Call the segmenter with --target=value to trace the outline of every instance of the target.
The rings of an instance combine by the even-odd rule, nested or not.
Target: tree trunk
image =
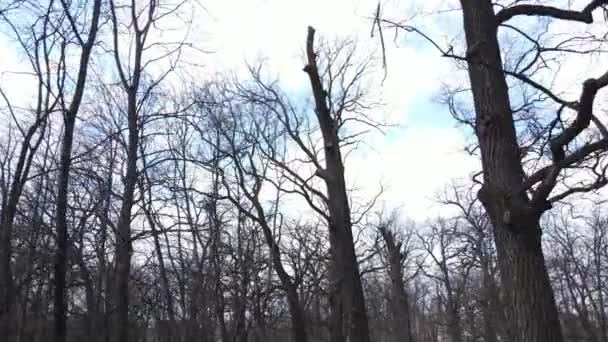
[[[75,120],[75,115],[65,114],[68,116],[64,121],[64,134],[61,151],[60,168],[57,195],[56,222],[57,229],[56,242],[56,251],[54,263],[54,332],[55,342],[64,342],[66,339],[66,319],[67,305],[65,297],[66,293],[66,279],[67,257],[68,244],[67,227],[67,210],[69,174],[71,162],[73,135]]]
[[[297,291],[297,285],[293,283],[282,264],[280,254],[280,249],[276,243],[271,229],[264,218],[261,218],[258,222],[262,228],[267,244],[270,250],[273,265],[276,272],[286,293],[291,317],[292,331],[295,342],[307,342],[306,323],[304,314]],[[255,202],[254,204],[259,216],[264,217],[264,212],[262,207],[259,202]]]
[[[74,132],[76,118],[84,93],[90,57],[95,41],[98,29],[98,23],[100,15],[101,0],[94,0],[91,21],[87,40],[82,46],[76,83],[72,100],[69,107],[64,110],[64,134],[62,142],[59,169],[57,192],[56,221],[56,248],[54,262],[54,334],[55,342],[65,342],[67,335],[66,273],[67,267],[68,238],[67,215],[70,173]]]
[[[128,130],[126,171],[120,211],[117,225],[115,253],[116,265],[115,294],[114,298],[115,302],[114,328],[116,332],[116,342],[130,342],[129,333],[130,329],[129,318],[129,289],[130,263],[133,251],[131,237],[131,213],[134,202],[134,194],[139,175],[137,168],[140,133],[139,110],[141,104],[138,99],[141,78],[144,71],[143,56],[145,49],[145,41],[150,29],[156,7],[154,2],[148,3],[148,23],[140,29],[138,25],[136,2],[131,2],[131,20],[133,20],[133,66],[125,68],[119,51],[118,38],[118,23],[116,15],[114,1],[110,1],[111,20],[113,24],[114,60],[119,74],[120,82],[127,97],[127,116]],[[125,69],[130,71],[128,78],[125,73]]]
[[[483,335],[485,342],[497,342],[497,330],[496,325],[497,321],[498,301],[498,297],[495,280],[489,269],[490,258],[482,247],[481,263],[482,281],[482,289],[483,293],[482,298]]]
[[[85,321],[89,342],[101,341],[98,334],[99,330],[100,330],[98,325],[99,321],[98,307],[97,298],[96,298],[92,280],[91,275],[89,271],[84,264],[83,256],[79,256],[81,264],[80,266],[81,270],[85,289],[85,296],[87,312],[85,319]]]
[[[447,305],[446,309],[447,323],[447,329],[449,337],[450,342],[462,342],[463,338],[462,328],[461,321],[460,313],[457,305],[451,295],[448,295]]]
[[[15,316],[15,300],[13,279],[11,267],[11,246],[12,226],[7,223],[3,223],[0,232],[0,334],[6,337],[7,342],[12,342],[17,332],[12,329],[16,326],[12,323]]]
[[[161,289],[167,309],[167,315],[169,322],[169,332],[170,336],[177,336],[171,333],[176,327],[175,314],[174,315],[173,300],[168,277],[164,263],[164,259],[159,236],[160,232],[156,229],[156,221],[152,211],[152,184],[149,178],[146,168],[145,160],[144,159],[143,174],[148,186],[147,192],[143,182],[140,183],[141,194],[147,193],[146,194],[148,198],[143,200],[143,204],[142,207],[147,220],[153,235],[154,246],[158,264],[161,284]],[[141,155],[144,155],[143,150]]]
[[[601,251],[601,239],[596,238],[600,243],[595,242],[594,245],[598,245],[599,249],[594,247],[594,259],[595,281],[597,287],[598,285],[597,298],[597,317],[599,328],[599,334],[601,338],[600,342],[608,342],[608,319],[606,313],[606,302],[604,297],[605,283],[602,279],[603,272]]]
[[[507,320],[511,325],[509,330],[512,335],[508,340],[523,342],[563,342],[557,310],[546,267],[541,245],[540,215],[530,210],[530,201],[523,187],[523,170],[520,162],[518,145],[505,76],[502,70],[502,64],[497,36],[496,20],[491,0],[461,0],[466,38],[468,68],[476,112],[476,131],[481,151],[484,181],[479,197],[492,221],[502,283],[507,299]]]
[[[137,180],[137,165],[139,136],[138,117],[136,103],[136,96],[137,86],[133,86],[129,88],[128,97],[128,124],[127,167],[122,201],[119,220],[117,225],[116,248],[116,288],[115,297],[116,303],[115,307],[116,311],[114,326],[117,332],[117,337],[116,342],[129,342],[129,290],[130,263],[132,252],[131,229],[131,211],[134,201],[134,192]]]
[[[228,342],[229,338],[226,325],[225,318],[224,287],[222,281],[223,272],[222,271],[222,256],[219,254],[222,252],[221,223],[217,210],[217,206],[218,188],[217,181],[214,177],[213,190],[210,200],[206,204],[206,209],[210,227],[210,250],[211,266],[213,274],[212,278],[214,281],[212,293],[216,296],[213,301],[214,310],[220,336],[220,341],[224,342]]]
[[[405,289],[403,270],[403,262],[405,257],[400,250],[403,243],[395,241],[395,235],[385,227],[381,227],[380,231],[385,242],[389,263],[388,268],[390,280],[391,302],[390,306],[392,313],[393,337],[395,342],[413,342],[412,325],[410,314],[410,305],[408,295]]]
[[[97,218],[100,222],[99,231],[99,237],[96,248],[98,271],[95,275],[97,310],[97,323],[98,331],[95,331],[100,342],[109,342],[109,325],[108,308],[111,304],[112,290],[110,275],[108,271],[106,256],[106,248],[108,235],[110,211],[112,200],[112,189],[115,160],[116,157],[113,143],[111,140],[110,161],[107,170],[106,179],[100,184],[103,201],[103,205],[97,214]]]
[[[2,206],[0,216],[0,336],[6,336],[8,341],[17,337],[18,333],[16,314],[15,286],[11,267],[12,257],[12,242],[13,228],[19,200],[28,177],[33,158],[42,140],[43,132],[32,145],[32,140],[40,125],[45,125],[46,118],[46,114],[42,117],[39,111],[37,120],[29,129],[21,145],[21,149],[10,187],[10,191],[2,198]],[[32,229],[37,237],[40,228],[36,219]],[[31,258],[33,254],[29,253],[28,258]],[[30,274],[27,278],[31,278]]]
[[[322,174],[327,188],[329,217],[330,248],[332,260],[331,273],[331,279],[333,286],[331,304],[330,332],[332,341],[337,342],[370,342],[368,321],[360,274],[353,239],[352,224],[344,174],[344,168],[340,148],[340,142],[338,134],[338,124],[334,120],[326,102],[327,94],[319,75],[314,47],[314,28],[309,27],[308,31],[306,53],[308,62],[304,70],[308,74],[315,102],[316,112],[323,138],[325,157],[325,170],[317,170]]]
[[[2,206],[0,212],[0,336],[6,336],[8,342],[17,337],[17,324],[15,308],[16,302],[15,298],[16,294],[13,276],[11,268],[12,256],[12,243],[13,227],[19,201],[28,178],[33,159],[44,137],[47,126],[47,120],[49,113],[49,103],[50,95],[47,91],[44,97],[42,89],[44,83],[42,74],[39,69],[36,73],[38,80],[38,99],[36,107],[36,119],[27,130],[23,138],[14,171],[10,172],[11,168],[7,169],[13,178],[9,188],[10,177],[4,178],[4,169],[2,180],[8,183],[3,184],[2,199]],[[43,160],[47,161],[48,153],[46,153]],[[35,55],[39,58],[37,50]],[[38,132],[38,138],[34,137]],[[25,306],[22,312],[26,312]],[[9,166],[11,161],[7,160]],[[38,235],[37,230],[32,227]],[[27,275],[30,280],[31,275]]]

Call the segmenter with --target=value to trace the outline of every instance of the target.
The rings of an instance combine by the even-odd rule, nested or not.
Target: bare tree
[[[35,91],[32,95],[34,99],[33,120],[29,123],[23,121],[21,117],[28,117],[29,113],[22,111],[22,106],[11,99],[4,88],[0,88],[0,94],[12,121],[2,148],[2,170],[1,174],[2,188],[2,203],[0,219],[0,308],[0,335],[8,337],[9,341],[16,337],[15,322],[15,285],[11,268],[13,227],[18,208],[19,201],[29,177],[33,160],[46,134],[50,114],[58,105],[57,94],[63,92],[61,84],[53,93],[54,78],[52,74],[56,71],[52,61],[53,47],[60,39],[57,35],[53,34],[51,13],[53,9],[53,2],[30,11],[17,11],[15,17],[9,16],[9,10],[18,8],[20,2],[14,1],[7,5],[0,15],[10,28],[20,49],[24,52],[31,66],[36,84]],[[22,30],[17,20],[18,15],[32,18],[32,20],[42,19],[39,25],[34,24],[31,28]],[[65,61],[62,54],[60,62]]]
[[[448,107],[457,119],[475,129],[477,140],[468,152],[481,155],[483,169],[468,187],[453,185],[439,197],[443,217],[433,221],[401,224],[396,216],[374,217],[377,196],[361,197],[348,181],[348,154],[355,153],[367,131],[382,128],[371,115],[373,57],[359,56],[353,40],[325,41],[309,29],[304,51],[304,70],[311,93],[305,98],[292,94],[261,65],[250,66],[246,77],[217,75],[215,81],[191,80],[179,73],[186,41],[172,42],[185,0],[16,1],[0,1],[0,20],[32,67],[35,100],[23,106],[4,82],[0,88],[0,113],[9,123],[0,141],[0,193],[2,200],[0,250],[1,331],[11,341],[43,341],[52,334],[57,340],[126,341],[357,341],[558,341],[562,338],[608,342],[607,296],[608,228],[601,201],[577,216],[560,204],[570,195],[595,191],[605,184],[606,133],[594,98],[605,83],[605,75],[584,83],[580,101],[563,100],[557,90],[543,84],[568,53],[587,57],[601,52],[604,36],[552,35],[551,22],[565,20],[587,23],[607,4],[595,0],[581,12],[528,2],[462,1],[468,52],[458,56],[458,47],[439,49],[462,69],[468,69],[472,88],[448,92]],[[377,18],[376,24],[424,34],[413,27]],[[464,109],[473,100],[475,116]],[[534,22],[513,21],[524,14]],[[540,216],[555,204],[553,215]]]
[[[429,265],[421,265],[423,271],[426,276],[437,284],[437,293],[440,307],[444,314],[443,324],[445,325],[450,341],[455,342],[463,341],[463,305],[466,287],[470,279],[470,274],[474,263],[468,252],[471,247],[468,241],[463,240],[459,232],[461,228],[461,222],[459,218],[439,218],[429,224],[427,232],[419,234],[420,241],[424,250],[431,261]]]
[[[317,52],[314,46],[314,31],[311,27],[307,43],[307,65],[305,69],[309,76],[314,99],[315,117],[299,107],[283,93],[277,83],[264,80],[260,66],[250,67],[252,82],[238,82],[231,91],[244,107],[251,106],[253,111],[270,113],[277,124],[279,131],[287,140],[280,145],[267,144],[276,137],[265,133],[261,138],[266,145],[259,151],[280,177],[265,177],[271,184],[285,194],[300,196],[327,224],[329,232],[331,263],[330,317],[329,329],[332,340],[340,341],[347,337],[368,340],[369,334],[359,268],[352,229],[353,223],[360,220],[373,204],[373,200],[357,215],[352,216],[344,174],[344,163],[341,150],[357,145],[358,139],[366,130],[355,127],[354,123],[378,129],[378,124],[366,116],[366,111],[374,105],[366,99],[367,91],[363,88],[370,59],[358,60],[354,51],[355,44],[351,41],[339,42],[334,46],[326,44]],[[284,159],[280,151],[290,144],[295,144],[297,150],[289,151],[289,157]],[[298,154],[292,158],[291,153]]]
[[[169,6],[157,0],[150,0],[142,3],[134,0],[125,4],[110,0],[110,17],[112,24],[112,35],[114,60],[119,78],[119,82],[126,97],[127,137],[125,145],[126,153],[126,165],[120,213],[117,224],[116,255],[116,288],[115,297],[116,313],[114,322],[118,341],[129,341],[129,277],[133,250],[131,233],[132,209],[135,202],[135,192],[139,176],[138,169],[140,134],[144,121],[143,116],[153,114],[144,112],[159,84],[167,78],[174,70],[183,46],[181,42],[171,43],[155,41],[153,36],[153,28],[162,29],[158,26],[160,20],[179,10],[183,2]],[[132,38],[132,46],[125,47],[120,45],[120,37],[122,26],[122,13],[126,16],[127,27]],[[152,64],[164,59],[168,63],[168,67],[161,70],[159,75],[153,75],[149,70]],[[153,46],[167,47],[159,55],[144,56],[145,53],[154,53]]]
[[[390,285],[391,297],[390,295],[391,310],[393,315],[392,320],[395,341],[414,342],[411,314],[411,302],[405,286],[406,280],[404,273],[405,263],[410,261],[412,250],[413,248],[411,239],[413,235],[411,230],[399,232],[399,227],[396,221],[398,217],[395,212],[385,221],[380,223],[378,229],[384,241],[386,252],[386,258],[388,265],[388,270],[390,281]]]
[[[77,117],[84,94],[91,54],[97,38],[101,8],[101,0],[95,0],[90,6],[91,16],[90,22],[85,24],[83,28],[78,28],[79,24],[74,16],[75,13],[82,13],[82,8],[78,8],[71,3],[61,1],[65,17],[67,18],[74,40],[80,50],[80,59],[76,74],[74,89],[69,106],[64,98],[61,102],[62,106],[64,131],[61,146],[59,169],[59,176],[57,184],[56,231],[57,244],[54,265],[54,315],[55,323],[54,338],[56,342],[65,342],[67,335],[67,322],[66,279],[68,255],[68,229],[67,216],[69,193],[70,170],[72,161],[72,150],[74,138],[74,131]]]
[[[360,96],[355,89],[354,94],[349,94],[348,88],[356,83],[364,69],[360,69],[351,81],[342,84],[345,92],[335,108],[331,99],[331,89],[327,90],[324,84],[332,85],[334,79],[322,80],[318,66],[317,55],[314,47],[315,29],[309,26],[306,44],[307,64],[304,69],[309,77],[315,105],[315,111],[322,134],[325,160],[325,167],[318,166],[316,175],[322,178],[326,185],[331,251],[333,261],[331,273],[335,296],[332,300],[331,339],[335,341],[347,340],[364,342],[369,341],[369,330],[362,285],[353,239],[352,220],[345,180],[343,159],[340,145],[342,139],[339,134],[339,129],[343,123],[342,113],[357,107]]]
[[[261,228],[270,256],[270,260],[286,295],[292,322],[292,332],[295,341],[302,342],[307,341],[305,316],[298,289],[303,280],[303,274],[294,269],[295,276],[289,274],[281,259],[283,254],[275,233],[284,225],[279,206],[279,189],[275,189],[276,197],[269,207],[261,197],[262,186],[271,187],[273,183],[266,180],[270,178],[269,161],[260,150],[264,149],[268,153],[275,153],[279,149],[275,146],[268,147],[267,144],[279,144],[280,138],[276,124],[272,119],[259,120],[256,116],[258,112],[247,113],[239,110],[246,108],[246,104],[239,104],[237,99],[225,98],[230,90],[223,90],[223,94],[216,94],[220,99],[200,97],[198,101],[202,106],[209,123],[197,126],[213,127],[211,136],[207,130],[198,129],[202,137],[217,153],[218,158],[211,159],[210,166],[222,184],[226,196],[220,197],[226,199],[241,213]],[[273,155],[271,160],[278,160],[279,156]]]
[[[486,210],[493,226],[501,278],[507,300],[507,320],[513,341],[563,341],[555,301],[542,252],[540,218],[554,204],[573,194],[597,190],[606,184],[605,168],[602,161],[607,147],[606,128],[594,112],[596,96],[608,83],[608,76],[604,72],[583,82],[578,100],[567,100],[551,85],[547,85],[556,72],[547,78],[547,67],[559,71],[564,55],[582,56],[601,52],[604,40],[592,34],[577,34],[574,25],[570,25],[569,35],[546,35],[549,23],[554,21],[564,24],[590,24],[594,22],[594,13],[606,8],[606,1],[590,1],[580,10],[533,3],[460,0],[467,51],[458,54],[456,47],[443,48],[416,27],[395,22],[383,21],[391,26],[418,33],[440,50],[443,56],[454,58],[467,68],[470,82],[472,96],[475,115],[461,122],[469,123],[475,130],[483,169],[483,183],[478,195]],[[538,19],[538,25],[521,25],[512,20],[518,17],[530,17]],[[598,131],[588,128],[593,123]],[[575,174],[582,177],[572,179]],[[540,26],[540,33],[534,30]]]
[[[497,341],[499,333],[499,323],[502,316],[502,307],[500,303],[499,292],[496,276],[496,260],[494,245],[491,239],[491,225],[483,207],[475,195],[475,188],[471,186],[464,186],[453,183],[440,197],[439,201],[447,206],[457,209],[456,217],[462,221],[464,228],[458,234],[472,246],[474,261],[479,269],[481,293],[479,297],[480,308],[482,312],[484,341]]]
[[[605,254],[600,246],[606,246],[606,229],[605,218],[598,204],[594,204],[594,208],[588,215],[582,216],[574,215],[572,208],[562,206],[559,211],[554,211],[544,221],[548,237],[545,245],[551,247],[551,251],[548,255],[548,266],[558,302],[563,323],[564,337],[568,339],[578,339],[592,341],[605,341],[605,301],[606,289],[604,285],[605,267],[599,266],[604,263]]]
[[[608,75],[584,81],[579,101],[570,103],[553,96],[557,103],[573,110],[577,117],[548,139],[553,160],[547,166],[526,176],[523,169],[506,78],[510,74],[529,83],[531,79],[525,77],[525,72],[513,73],[503,67],[497,33],[500,26],[504,27],[511,18],[521,15],[538,16],[589,23],[593,21],[592,11],[606,4],[602,1],[592,1],[582,11],[564,10],[553,7],[521,4],[505,8],[495,14],[491,1],[462,1],[467,47],[467,61],[476,113],[475,127],[479,142],[484,172],[484,184],[478,194],[495,228],[495,237],[503,285],[510,303],[508,321],[512,322],[513,341],[563,341],[554,298],[547,273],[541,246],[540,216],[551,207],[550,203],[576,192],[589,191],[605,184],[603,171],[593,183],[568,189],[560,193],[551,195],[564,169],[578,165],[584,160],[606,150],[606,137],[575,148],[573,141],[582,135],[593,119],[594,100],[599,90],[608,84]],[[554,94],[545,88],[543,92],[549,97]],[[575,149],[567,153],[569,145]]]

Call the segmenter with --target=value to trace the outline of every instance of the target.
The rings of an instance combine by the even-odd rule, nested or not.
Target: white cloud
[[[362,187],[362,192],[373,196],[381,183],[387,187],[383,198],[390,207],[403,206],[407,214],[418,219],[431,215],[432,195],[453,177],[467,175],[476,165],[475,161],[460,152],[464,142],[463,133],[457,128],[419,127],[408,121],[414,105],[430,101],[440,84],[440,79],[446,72],[450,62],[440,58],[436,51],[408,44],[399,48],[392,40],[392,32],[385,32],[387,41],[386,50],[388,73],[379,91],[386,106],[373,114],[381,113],[389,121],[408,128],[383,137],[377,136],[365,138],[373,149],[361,150],[347,161],[349,180]],[[377,7],[377,0],[320,0],[298,1],[270,0],[209,0],[204,3],[206,11],[193,14],[194,26],[189,36],[202,49],[215,51],[194,62],[204,66],[200,73],[201,81],[215,72],[231,71],[244,72],[244,61],[255,62],[258,57],[266,58],[269,71],[278,75],[289,89],[308,89],[307,77],[302,70],[303,65],[302,50],[305,42],[307,25],[317,28],[318,35],[330,38],[347,36],[356,39],[361,54],[373,53],[380,56],[380,43],[377,37],[370,37],[372,23],[370,19]],[[2,70],[15,70],[24,62],[5,41],[0,40],[3,59]],[[383,4],[383,14],[407,14],[402,1],[385,0]],[[437,0],[429,2],[418,1],[427,12],[435,10],[446,2]],[[9,87],[16,92],[27,93],[26,82],[21,81]],[[9,82],[4,76],[0,81],[5,85]],[[382,71],[378,69],[378,77],[382,78]],[[177,38],[183,35],[172,32]],[[190,76],[196,75],[194,69]]]
[[[469,156],[462,152],[465,141],[465,136],[459,128],[411,127],[401,131],[400,138],[396,140],[388,139],[375,147],[375,151],[368,150],[347,161],[347,171],[349,180],[372,193],[374,189],[379,189],[381,183],[385,188],[383,199],[387,209],[398,207],[402,207],[405,215],[417,220],[421,220],[438,214],[440,209],[436,204],[434,197],[452,178],[467,177],[474,171],[479,169],[479,163],[477,158]]]
[[[26,59],[26,55],[17,50],[19,46],[17,43],[12,42],[5,36],[0,33],[0,56],[2,56],[2,61],[0,64],[0,86],[13,106],[26,107],[32,100],[37,93],[37,89],[32,86],[32,82],[36,82],[35,78],[32,74],[32,70]],[[4,108],[6,104],[2,98],[0,108]]]
[[[433,196],[454,177],[465,177],[478,166],[476,161],[462,152],[465,141],[463,132],[458,128],[419,127],[407,120],[410,115],[426,99],[430,102],[440,86],[442,77],[448,72],[450,62],[431,49],[419,49],[413,44],[399,47],[392,40],[394,32],[385,32],[388,72],[380,90],[380,98],[387,105],[373,113],[408,129],[399,129],[386,136],[373,135],[365,138],[370,148],[365,148],[350,156],[346,165],[349,182],[361,190],[359,196],[370,197],[377,193],[380,184],[386,187],[382,197],[387,207],[403,207],[406,214],[414,218],[423,219],[434,214]],[[263,56],[271,73],[279,75],[282,83],[291,89],[308,89],[307,77],[301,69],[304,64],[302,57],[307,25],[315,27],[319,35],[327,37],[347,37],[356,39],[362,54],[373,53],[380,57],[380,43],[377,37],[370,37],[372,25],[371,19],[377,6],[377,0],[336,0],[332,1],[314,0],[302,2],[271,0],[234,1],[219,0],[206,2],[205,6],[214,20],[201,26],[209,40],[209,49],[216,51],[205,63],[210,68],[220,71],[231,70],[243,74],[245,60],[252,62]],[[407,13],[401,1],[383,1],[383,14]],[[431,12],[451,3],[440,1],[419,2],[416,11]],[[382,69],[377,69],[378,77],[382,79]],[[428,115],[448,115],[444,113],[428,113]]]

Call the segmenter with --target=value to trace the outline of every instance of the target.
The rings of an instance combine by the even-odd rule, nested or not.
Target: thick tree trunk
[[[338,133],[338,125],[333,119],[327,104],[327,93],[323,86],[317,66],[316,54],[314,50],[314,28],[309,26],[306,51],[308,63],[304,69],[309,77],[315,102],[316,112],[323,138],[325,157],[325,170],[319,170],[323,175],[327,190],[329,215],[330,219],[329,225],[332,265],[330,269],[333,286],[331,305],[330,332],[332,341],[337,342],[345,341],[352,342],[369,342],[370,336],[366,309],[361,280],[353,239],[351,216],[345,181],[344,170]]]
[[[476,131],[481,151],[484,181],[479,197],[490,217],[493,226],[502,283],[507,299],[507,320],[511,325],[509,331],[512,335],[508,340],[523,342],[559,342],[563,341],[557,309],[549,279],[541,246],[541,230],[539,224],[539,215],[530,210],[530,201],[523,187],[523,173],[505,76],[502,70],[502,64],[497,36],[496,20],[491,0],[461,0],[464,17],[464,26],[466,35],[468,67],[476,113]]]
[[[393,337],[395,342],[414,342],[412,331],[412,321],[410,315],[410,305],[408,295],[405,289],[403,270],[403,262],[405,257],[400,250],[402,245],[400,242],[395,241],[395,235],[386,228],[382,227],[380,231],[385,242],[389,264],[388,268],[390,280],[391,302],[390,306],[392,313],[392,322]]]
[[[393,323],[393,330],[395,334],[395,341],[404,342],[413,342],[414,340],[412,332],[412,326],[410,316],[410,308],[408,296],[404,289],[403,285],[402,278],[396,278],[391,269],[391,292],[393,316],[392,325]]]
[[[511,325],[508,330],[515,335],[508,339],[513,341],[548,342],[563,341],[562,333],[556,305],[542,252],[540,241],[540,228],[537,222],[523,228],[537,231],[532,234],[519,234],[507,230],[511,228],[497,225],[496,232],[497,247],[500,239],[503,245],[497,248],[498,252],[502,283],[505,290],[507,303],[506,319]]]
[[[289,305],[289,309],[291,317],[292,325],[292,331],[295,342],[306,342],[308,341],[306,329],[306,324],[305,317],[298,295],[297,291],[294,287],[290,287],[287,291],[287,297]]]
[[[118,26],[114,2],[110,1],[111,18],[113,23],[114,47],[114,58],[123,89],[127,97],[127,116],[128,130],[126,171],[119,218],[117,225],[115,253],[116,257],[115,302],[114,328],[116,332],[115,342],[126,342],[130,341],[129,335],[130,331],[129,314],[129,290],[130,262],[133,251],[131,237],[131,213],[134,202],[134,194],[139,175],[137,171],[140,127],[138,94],[140,90],[140,81],[146,65],[142,63],[146,37],[151,26],[152,18],[156,8],[153,1],[149,5],[148,22],[141,30],[137,24],[138,20],[137,15],[136,2],[131,2],[131,19],[134,23],[133,27],[134,31],[133,64],[128,70],[130,70],[129,77],[125,76],[125,69],[119,52],[118,37]]]

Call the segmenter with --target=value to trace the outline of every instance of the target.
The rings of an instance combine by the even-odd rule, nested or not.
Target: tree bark
[[[483,295],[482,293],[482,305],[483,327],[483,336],[485,342],[495,342],[498,340],[496,323],[497,325],[498,301],[498,292],[496,286],[494,277],[489,270],[490,266],[489,256],[482,245],[481,260],[482,286]]]
[[[476,113],[476,132],[481,150],[484,183],[478,195],[492,221],[502,283],[508,303],[507,320],[511,325],[509,331],[512,335],[508,340],[523,342],[559,342],[563,341],[557,309],[546,267],[541,245],[540,214],[530,209],[530,201],[523,187],[523,173],[506,80],[503,71],[497,35],[497,22],[491,0],[461,0],[468,53],[467,60]]]

